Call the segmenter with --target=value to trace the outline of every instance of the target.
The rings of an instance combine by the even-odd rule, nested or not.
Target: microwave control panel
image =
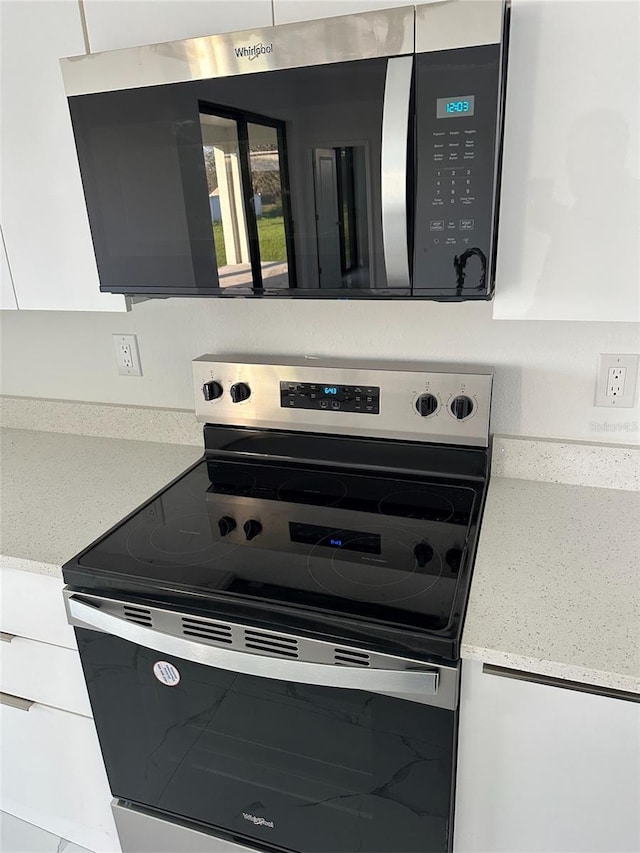
[[[500,45],[485,46],[423,54],[417,57],[416,97],[417,101],[417,183],[413,291],[450,292],[454,287],[462,297],[491,295],[496,191],[501,118],[500,75]]]

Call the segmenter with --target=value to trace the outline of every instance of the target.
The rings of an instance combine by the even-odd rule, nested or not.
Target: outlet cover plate
[[[116,360],[119,374],[125,376],[142,376],[141,364],[137,342],[137,335],[132,335],[114,334],[113,338],[116,356]]]
[[[596,384],[595,407],[632,408],[635,403],[639,362],[640,358],[639,354],[601,354],[600,357]],[[611,368],[626,368],[622,393],[618,395],[607,395],[607,387]]]

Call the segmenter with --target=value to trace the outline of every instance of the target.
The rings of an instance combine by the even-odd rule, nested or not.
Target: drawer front
[[[73,630],[67,623],[62,595],[63,579],[5,567],[1,567],[0,579],[2,594],[0,604],[0,631],[73,649],[77,648]]]
[[[91,716],[91,710],[79,656],[77,651],[41,642],[5,634],[4,641],[0,642],[0,690],[5,693],[27,698],[40,703],[87,716]]]
[[[97,853],[113,853],[120,850],[110,807],[111,798],[93,720],[35,703],[19,702],[3,693],[0,697],[0,726],[3,734],[0,743],[0,760],[2,768],[0,779],[0,803],[4,811]]]

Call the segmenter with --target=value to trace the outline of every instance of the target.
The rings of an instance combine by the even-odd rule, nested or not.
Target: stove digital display
[[[313,409],[335,414],[339,412],[371,414],[380,414],[380,386],[352,385],[335,385],[326,383],[301,383],[293,381],[280,381],[280,405],[284,408]]]
[[[379,535],[375,534],[300,523],[289,522],[291,541],[316,546],[316,545],[336,550],[338,549],[375,554],[381,554],[381,539]]]

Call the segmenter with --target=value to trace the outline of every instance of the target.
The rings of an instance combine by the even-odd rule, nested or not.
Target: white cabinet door
[[[62,577],[58,578],[3,566],[3,558],[0,554],[0,632],[77,650],[74,630],[67,622],[62,592],[64,585]]]
[[[91,718],[92,714],[79,654],[76,650],[66,648],[5,633],[0,644],[0,691],[16,696],[27,696],[32,700],[56,708]]]
[[[494,853],[591,853],[617,853],[640,850],[640,704],[602,696],[484,673],[479,662],[463,661],[454,843],[456,853],[487,851]]]
[[[566,3],[515,0],[512,7],[502,185],[494,316],[498,319],[640,321],[640,292],[637,269],[640,222],[640,127],[638,115],[640,69],[638,47],[640,4],[614,0],[602,4],[582,0]]]
[[[18,305],[23,309],[99,310],[126,310],[124,296],[100,293],[96,266],[66,98],[58,58],[85,52],[79,4],[70,0],[53,0],[45,3],[22,0],[2,3],[1,63],[2,81],[1,168],[2,172],[1,219]]]
[[[129,0],[125,3],[108,0],[85,0],[84,4],[90,51],[96,52],[203,36],[255,27],[263,27],[272,25],[271,0],[211,0],[207,3],[200,0],[175,0],[171,2],[150,2],[146,0]]]
[[[0,309],[15,309],[18,307],[14,288],[4,243],[4,237],[0,226]]]
[[[405,0],[274,0],[275,23],[278,24],[373,11],[400,6],[413,5]]]
[[[92,719],[41,705],[24,702],[18,708],[4,703],[16,701],[0,693],[0,721],[2,736],[0,743],[0,809],[96,853],[115,853],[120,849],[110,807],[111,798],[94,724]]]

